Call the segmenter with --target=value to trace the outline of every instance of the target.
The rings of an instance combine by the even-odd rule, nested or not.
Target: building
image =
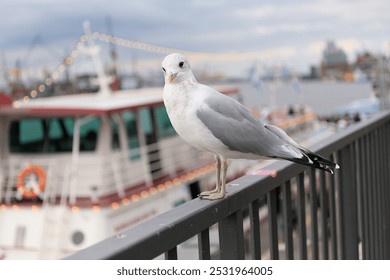
[[[377,68],[380,58],[380,56],[372,54],[372,53],[365,51],[367,52],[360,53],[357,55],[356,60],[354,64],[354,69],[356,70],[358,69],[363,72],[366,76],[368,80],[370,80],[374,79],[376,74]]]
[[[343,80],[347,79],[350,72],[350,67],[347,58],[346,53],[341,49],[336,46],[335,42],[329,41],[326,46],[325,50],[323,51],[323,55],[320,67],[321,78],[326,79],[330,79]]]

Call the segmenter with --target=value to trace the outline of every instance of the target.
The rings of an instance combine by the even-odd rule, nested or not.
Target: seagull
[[[246,107],[234,99],[198,82],[195,77],[185,56],[178,53],[173,53],[164,58],[161,65],[165,80],[163,99],[169,118],[175,130],[186,142],[199,150],[208,152],[214,155],[216,162],[216,186],[214,190],[200,193],[200,198],[211,200],[222,199],[225,195],[226,177],[228,166],[228,159],[282,159],[324,170],[333,174],[335,169],[340,168],[337,164],[320,156],[301,146],[292,139],[281,129],[273,125],[265,124],[254,116]]]

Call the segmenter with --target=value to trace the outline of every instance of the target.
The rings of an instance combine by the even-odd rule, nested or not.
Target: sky
[[[354,60],[358,52],[369,51],[388,55],[390,51],[390,0],[280,0],[270,1],[248,0],[233,1],[219,0],[110,0],[1,0],[0,5],[1,16],[0,27],[0,56],[1,70],[12,67],[18,59],[23,67],[32,71],[41,71],[42,67],[50,69],[60,62],[63,56],[73,48],[83,31],[82,27],[85,20],[90,22],[92,30],[111,34],[128,39],[171,48],[196,52],[219,53],[251,53],[250,58],[245,58],[247,65],[253,61],[265,65],[284,65],[301,72],[307,72],[310,65],[319,64],[326,41],[333,40],[346,52],[350,63]],[[138,58],[137,67],[142,67],[142,59],[151,57],[154,62],[145,65],[158,68],[164,55],[160,54],[151,56],[142,52],[123,50],[119,49],[119,59],[124,61]],[[240,72],[245,71],[244,63],[231,60],[228,64],[232,71]],[[217,67],[213,61],[194,61],[206,67]],[[107,18],[111,19],[110,29],[107,24]],[[226,66],[223,61],[217,63]]]

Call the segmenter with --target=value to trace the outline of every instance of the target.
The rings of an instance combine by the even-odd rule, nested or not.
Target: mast
[[[84,33],[86,37],[87,41],[87,54],[89,54],[92,60],[97,73],[100,88],[98,94],[102,97],[109,97],[111,94],[111,89],[110,89],[107,77],[104,72],[104,68],[100,58],[99,56],[100,48],[94,44],[90,27],[90,23],[86,20],[83,25],[84,29]]]
[[[115,78],[118,74],[117,59],[117,54],[116,45],[111,42],[109,43],[110,47],[110,56],[112,64],[110,71],[112,73],[109,73],[115,76]],[[107,15],[106,20],[107,30],[109,35],[113,36],[113,32],[112,28],[111,17]]]

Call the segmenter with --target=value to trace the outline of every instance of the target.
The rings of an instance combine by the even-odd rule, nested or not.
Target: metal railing
[[[266,168],[277,171],[276,176],[246,175],[230,183],[227,190],[228,194],[223,200],[211,201],[195,199],[144,223],[105,240],[68,257],[65,259],[151,259],[163,255],[168,259],[181,258],[181,248],[195,237],[197,248],[196,258],[203,259],[217,258],[224,259],[260,259],[267,254],[270,259],[390,259],[390,151],[389,147],[390,131],[390,113],[384,113],[365,122],[358,124],[343,131],[311,148],[315,151],[336,161],[341,167],[334,176],[299,165],[281,161],[272,164]],[[214,252],[214,232],[218,230],[217,241],[218,249]],[[265,216],[261,215],[260,209],[267,212]]]

